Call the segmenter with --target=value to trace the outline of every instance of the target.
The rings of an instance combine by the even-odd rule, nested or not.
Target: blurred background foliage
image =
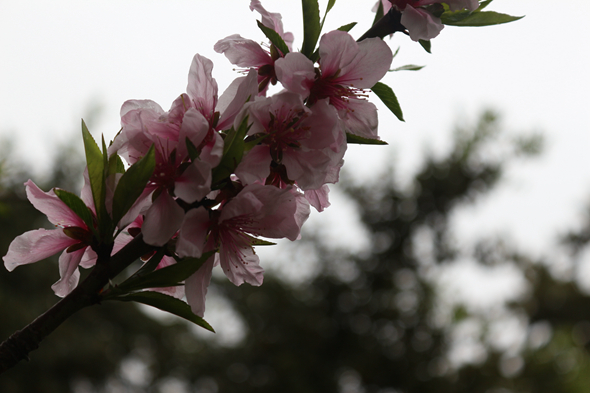
[[[411,184],[399,185],[391,167],[369,184],[359,185],[345,178],[338,188],[353,202],[371,243],[367,250],[355,253],[321,242],[312,227],[305,231],[303,240],[281,250],[294,265],[311,256],[317,260],[313,274],[302,280],[290,281],[270,270],[262,287],[233,287],[224,277],[214,277],[208,304],[208,317],[218,331],[216,337],[198,330],[184,321],[129,304],[104,304],[83,310],[66,322],[23,362],[0,377],[0,392],[100,392],[225,393],[233,392],[446,393],[586,392],[590,383],[590,298],[573,275],[556,275],[552,256],[540,258],[524,255],[509,239],[487,238],[467,249],[458,247],[449,225],[453,212],[487,194],[498,183],[505,168],[540,152],[541,140],[538,136],[519,137],[507,144],[496,115],[486,111],[475,125],[456,131],[453,148],[443,157],[427,156]],[[50,307],[57,300],[49,287],[59,278],[55,258],[10,272],[0,268],[0,335],[4,339]],[[11,239],[25,231],[48,225],[47,220],[26,201],[22,184],[31,175],[26,166],[11,156],[5,147],[0,165],[0,251],[4,256]],[[445,281],[450,267],[467,260],[485,276],[504,272],[517,282],[493,304],[475,308],[468,299],[450,295]],[[45,190],[56,185],[74,191],[79,189],[83,161],[74,148],[65,147],[43,182],[36,181]],[[572,266],[581,260],[590,240],[590,218],[584,227],[563,235],[560,243]],[[465,282],[462,275],[455,278],[457,287],[480,286],[476,275]],[[263,267],[273,264],[263,258]]]

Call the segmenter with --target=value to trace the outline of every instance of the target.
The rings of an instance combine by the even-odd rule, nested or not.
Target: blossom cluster
[[[115,240],[114,253],[141,231],[145,243],[158,247],[173,244],[173,255],[163,257],[158,267],[174,264],[178,258],[199,258],[209,251],[215,251],[194,274],[185,280],[184,291],[177,288],[162,289],[179,297],[185,296],[195,314],[202,316],[205,309],[205,297],[214,266],[219,264],[232,283],[258,285],[263,282],[263,271],[253,246],[263,241],[256,237],[297,239],[312,206],[320,212],[329,206],[327,184],[337,183],[347,145],[347,133],[378,139],[376,106],[365,99],[367,90],[382,78],[389,69],[393,56],[389,46],[377,37],[357,43],[347,31],[332,31],[322,36],[319,45],[319,61],[315,62],[299,52],[284,53],[272,43],[266,47],[236,34],[220,40],[213,48],[243,70],[243,75],[235,79],[220,97],[216,80],[212,76],[213,62],[198,54],[194,56],[189,72],[186,93],[181,94],[167,111],[152,100],[129,100],[121,108],[122,129],[108,149],[108,155],[118,154],[131,166],[143,158],[153,146],[155,157],[155,168],[143,192],[125,218],[118,223],[120,233]],[[4,260],[8,269],[37,261],[64,250],[59,261],[61,279],[52,287],[62,297],[73,290],[79,279],[78,265],[89,267],[96,263],[96,254],[91,247],[92,231],[53,191],[44,192],[29,180],[26,186],[28,199],[58,227],[52,230],[41,229],[25,233],[14,240]],[[245,127],[246,131],[242,158],[228,176],[218,176],[231,134]],[[277,32],[290,50],[294,35],[283,31],[281,16],[264,9],[258,0],[252,0],[250,8],[260,13],[263,25]],[[88,180],[81,195],[86,205],[94,209]],[[284,87],[277,94],[267,95],[269,86],[279,83]]]
[[[241,69],[240,74],[220,96],[211,60],[198,54],[194,56],[189,71],[187,89],[165,110],[153,100],[128,100],[121,107],[121,129],[108,148],[104,142],[102,153],[83,124],[87,163],[81,198],[58,188],[45,193],[31,180],[25,183],[28,200],[57,228],[28,231],[15,239],[3,259],[8,270],[38,261],[62,251],[59,261],[60,280],[51,287],[61,298],[72,292],[80,279],[79,266],[88,268],[98,264],[99,255],[115,255],[136,237],[156,251],[142,257],[146,264],[114,291],[122,296],[146,289],[187,301],[193,314],[204,316],[206,295],[214,267],[219,265],[232,284],[262,285],[264,271],[253,247],[272,243],[261,238],[297,240],[313,206],[319,213],[329,206],[329,185],[337,182],[348,142],[379,143],[377,109],[367,98],[371,88],[401,120],[401,110],[391,89],[379,82],[388,71],[394,56],[388,45],[379,37],[355,40],[345,27],[320,35],[321,25],[317,14],[316,25],[306,29],[303,50],[293,51],[293,34],[284,31],[280,14],[268,12],[257,0],[251,0],[250,9],[261,14],[260,28],[270,40],[267,46],[235,34],[218,41],[213,48]],[[397,10],[412,39],[430,39],[439,33],[443,26],[429,7],[440,2],[434,0],[383,0],[384,11]],[[478,8],[478,0],[445,0],[450,11]],[[489,24],[515,20],[493,13],[488,13]],[[283,89],[270,95],[272,84]]]

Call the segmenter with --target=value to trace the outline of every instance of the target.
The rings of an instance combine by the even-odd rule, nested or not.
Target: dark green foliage
[[[590,371],[590,300],[573,282],[556,280],[545,265],[515,251],[516,247],[502,241],[484,240],[472,250],[473,257],[487,267],[501,262],[518,267],[529,284],[529,294],[510,305],[512,312],[523,317],[525,327],[531,331],[549,331],[546,342],[525,346],[511,356],[483,342],[488,355],[481,362],[453,369],[445,362],[449,347],[449,327],[432,322],[438,293],[424,274],[414,238],[419,231],[428,230],[434,263],[442,264],[454,261],[461,252],[449,238],[449,217],[456,208],[472,202],[493,188],[512,158],[538,150],[538,139],[521,139],[510,154],[492,159],[481,152],[498,140],[498,123],[493,113],[486,113],[472,130],[458,130],[453,148],[445,157],[428,157],[408,187],[399,186],[388,167],[374,184],[360,186],[348,185],[345,192],[353,199],[373,243],[371,252],[355,255],[318,243],[310,232],[294,249],[312,244],[320,260],[319,274],[298,286],[288,285],[268,274],[262,287],[234,286],[225,279],[215,280],[211,291],[223,296],[241,317],[245,327],[244,340],[235,347],[221,347],[192,334],[190,325],[179,318],[158,321],[147,316],[133,304],[111,302],[79,312],[51,335],[31,357],[30,363],[23,363],[0,378],[0,392],[68,392],[73,380],[87,380],[100,391],[109,392],[106,380],[122,381],[119,365],[132,357],[143,361],[151,371],[143,387],[128,391],[159,392],[158,384],[171,378],[185,382],[191,389],[201,392],[287,392],[344,392],[353,387],[367,393],[500,393],[523,392],[572,393],[588,391]],[[4,337],[26,324],[55,301],[49,286],[58,279],[56,261],[44,261],[31,266],[23,266],[10,273],[0,268],[0,309],[4,317],[0,329]],[[11,239],[28,229],[38,227],[42,216],[23,198],[21,186],[4,189],[0,197],[0,246],[4,253]],[[564,245],[575,259],[590,242],[590,224],[565,236]],[[467,318],[481,318],[458,306],[452,323],[459,323]],[[524,364],[513,373],[506,373],[506,365],[521,358]],[[295,251],[292,260],[296,265],[302,256]],[[217,330],[223,330],[223,324],[213,324]]]

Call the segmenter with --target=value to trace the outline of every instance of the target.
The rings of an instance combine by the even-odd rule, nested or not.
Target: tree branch
[[[388,35],[392,34],[396,32],[405,32],[406,28],[401,24],[401,12],[395,9],[396,8],[391,8],[387,14],[386,14],[366,32],[356,41],[359,42],[365,39],[370,38],[376,37],[383,38]]]
[[[99,253],[96,265],[85,280],[70,293],[24,328],[16,332],[0,345],[0,374],[16,365],[20,361],[24,359],[28,360],[29,353],[39,347],[39,343],[68,318],[81,309],[101,302],[100,293],[108,282],[138,258],[156,248],[146,244],[140,234],[116,254],[110,258]]]

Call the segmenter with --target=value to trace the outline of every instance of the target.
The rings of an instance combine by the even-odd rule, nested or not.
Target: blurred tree
[[[589,378],[590,300],[575,283],[556,279],[549,271],[550,260],[542,263],[520,254],[506,242],[484,241],[469,252],[456,248],[450,235],[449,219],[454,210],[488,192],[497,182],[510,159],[539,151],[539,138],[526,138],[510,144],[500,143],[499,125],[493,113],[485,113],[473,130],[459,130],[450,154],[441,158],[429,157],[410,185],[400,186],[388,170],[374,184],[347,187],[344,191],[353,199],[372,242],[368,251],[355,255],[321,244],[311,232],[293,247],[291,258],[295,264],[301,257],[297,250],[312,245],[320,260],[318,273],[302,285],[287,284],[268,273],[262,287],[234,287],[224,279],[216,280],[211,291],[221,296],[240,317],[244,338],[237,345],[223,346],[194,332],[193,328],[179,319],[154,319],[131,304],[107,304],[81,311],[57,330],[33,355],[30,363],[22,364],[0,377],[0,392],[122,391],[127,392],[335,392],[350,393],[449,392],[490,393],[527,392],[586,392]],[[479,313],[460,303],[442,305],[435,275],[465,254],[482,266],[512,265],[529,287],[501,312]],[[0,331],[5,337],[49,307],[55,299],[49,286],[58,279],[55,260],[17,269],[11,274],[0,268],[0,310],[4,316]],[[3,253],[14,236],[39,225],[40,216],[22,196],[22,186],[7,181],[0,195],[0,242]],[[499,316],[518,320],[523,339],[508,348],[492,343],[491,331]],[[472,322],[480,323],[474,339],[482,352],[461,363],[452,359],[463,328]],[[567,235],[565,243],[573,259],[590,243],[589,227]],[[69,174],[70,170],[56,167],[55,174]]]

